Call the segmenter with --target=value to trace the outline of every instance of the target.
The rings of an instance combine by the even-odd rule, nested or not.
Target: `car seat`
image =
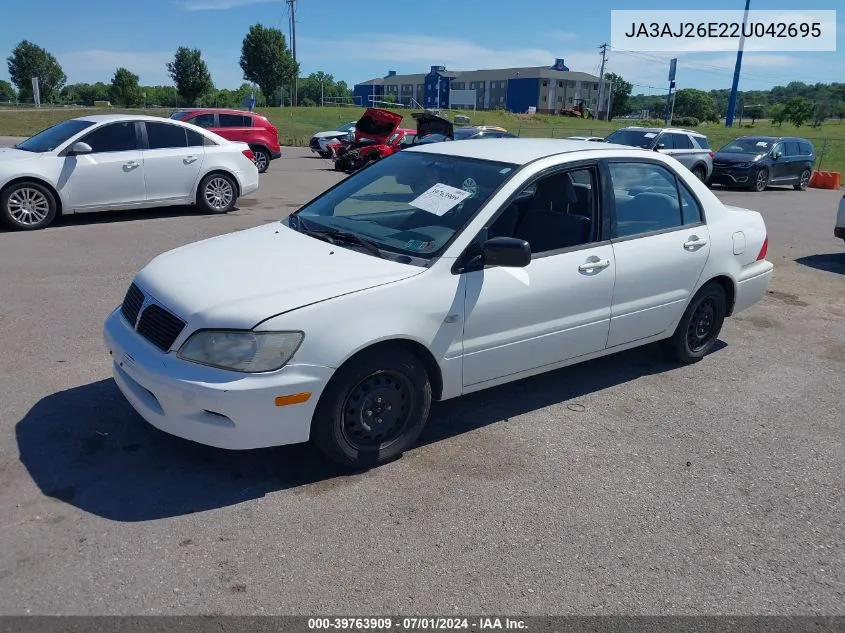
[[[536,194],[515,231],[515,236],[530,243],[532,252],[536,253],[559,249],[586,243],[590,237],[591,219],[570,213],[571,208],[578,204],[578,198],[569,173],[560,173],[539,181]]]

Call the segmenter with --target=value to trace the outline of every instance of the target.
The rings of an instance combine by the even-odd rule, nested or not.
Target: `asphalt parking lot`
[[[438,405],[419,446],[394,463],[361,475],[339,476],[305,446],[233,454],[192,444],[154,430],[135,414],[115,387],[101,337],[102,320],[121,300],[134,273],[157,254],[182,244],[278,219],[341,177],[305,150],[287,149],[263,177],[260,191],[227,216],[205,216],[190,208],[63,218],[43,232],[0,232],[0,540],[0,614],[487,614],[845,614],[845,550],[843,546],[845,404],[845,243],[832,237],[835,210],[842,192],[773,190],[762,193],[718,193],[724,200],[761,211],[768,224],[775,279],[765,301],[726,323],[720,348],[696,366],[680,367],[663,362],[652,348],[634,350]]]

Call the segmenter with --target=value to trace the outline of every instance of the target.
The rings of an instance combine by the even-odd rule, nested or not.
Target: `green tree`
[[[750,118],[752,127],[756,122],[762,115],[762,106],[749,106],[744,109],[744,115]]]
[[[693,117],[703,121],[714,121],[718,120],[716,105],[712,96],[703,91],[695,89],[681,89],[676,92],[675,100],[674,113],[680,117]]]
[[[278,29],[265,27],[260,24],[255,24],[250,27],[248,34],[243,38],[240,64],[244,79],[258,85],[265,97],[268,103],[275,103],[283,86],[292,84],[299,72],[299,65],[292,57],[287,48],[285,37]]]
[[[834,112],[834,116],[838,117],[841,125],[842,122],[845,118],[845,103],[839,103],[835,108]]]
[[[769,115],[771,119],[773,124],[781,126],[786,119],[785,109],[783,105],[778,104],[773,106],[769,110]]]
[[[41,102],[48,102],[57,97],[59,92],[66,82],[67,78],[56,58],[45,49],[27,40],[23,40],[13,49],[12,53],[7,59],[8,72],[13,83],[18,89],[20,101],[29,101],[33,99],[32,86],[32,77],[38,77]]]
[[[131,106],[138,105],[141,101],[141,89],[139,83],[139,77],[125,68],[118,68],[115,73],[112,79],[110,93],[112,102],[118,105],[125,106]]]
[[[10,102],[16,100],[16,93],[12,85],[9,81],[4,80],[0,80],[0,102]]]
[[[794,125],[799,128],[812,117],[815,107],[813,103],[804,98],[799,96],[795,96],[790,99],[784,107],[784,113],[785,119]]]
[[[631,93],[633,88],[632,84],[624,80],[621,76],[614,73],[605,73],[605,79],[612,88],[605,88],[612,90],[612,99],[610,115],[610,120],[614,117],[627,115],[632,111],[629,102]]]
[[[210,73],[199,49],[190,49],[186,47],[179,47],[176,52],[173,61],[167,63],[167,69],[176,86],[178,94],[186,105],[194,105],[201,96],[212,91],[214,87]]]

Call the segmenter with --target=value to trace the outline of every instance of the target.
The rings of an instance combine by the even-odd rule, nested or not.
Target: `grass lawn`
[[[759,121],[753,127],[747,123],[730,129],[718,124],[702,125],[697,129],[707,135],[715,150],[737,136],[747,134],[796,135],[812,140],[819,158],[817,168],[845,173],[845,124],[838,121],[829,121],[819,128],[803,127],[797,128],[790,124],[775,126],[767,121]],[[473,125],[498,125],[523,137],[551,137],[560,138],[573,135],[604,136],[617,127],[637,123],[633,121],[606,122],[547,115],[524,115],[498,111],[461,112],[469,117]],[[333,129],[338,124],[359,118],[364,109],[352,107],[270,108],[258,110],[278,126],[281,144],[288,146],[305,146],[313,132]],[[107,111],[103,109],[58,108],[54,109],[22,109],[0,108],[0,136],[29,136],[50,125],[69,118]],[[173,110],[154,110],[132,111],[167,117]],[[409,111],[400,111],[406,114],[402,127],[416,127]],[[124,112],[110,108],[107,112]]]

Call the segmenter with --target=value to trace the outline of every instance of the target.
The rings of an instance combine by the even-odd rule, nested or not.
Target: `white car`
[[[195,204],[208,213],[224,213],[234,208],[237,198],[258,190],[259,178],[251,150],[245,143],[229,141],[200,127],[178,121],[157,117],[129,115],[93,115],[63,121],[9,148],[0,148],[0,220],[14,229],[29,230],[45,228],[59,215],[121,209],[130,209]]]
[[[335,130],[315,133],[309,140],[309,148],[315,153],[324,158],[329,158],[331,155],[331,149],[327,146],[334,141],[349,138],[353,135],[358,120],[344,123]]]
[[[597,142],[604,142],[604,137],[586,136],[571,136],[565,138],[572,140],[579,140]]]
[[[723,205],[705,185],[671,157],[616,145],[574,141],[515,138],[469,143],[440,143],[404,149],[339,182],[284,220],[193,244],[159,255],[138,273],[120,305],[104,321],[104,337],[117,385],[137,412],[155,427],[183,438],[225,449],[247,449],[313,441],[331,460],[356,469],[392,460],[415,443],[427,420],[432,403],[660,340],[671,357],[686,363],[699,360],[713,347],[725,318],[740,312],[764,298],[774,267],[766,258],[768,239],[763,217],[757,212]]]
[[[835,237],[842,238],[845,242],[845,193],[840,201],[834,233]]]

